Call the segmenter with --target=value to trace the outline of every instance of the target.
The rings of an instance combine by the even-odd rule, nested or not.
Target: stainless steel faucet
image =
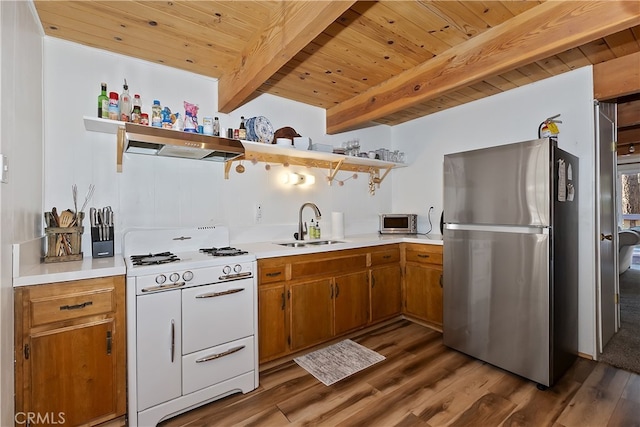
[[[298,232],[294,234],[295,240],[304,240],[304,237],[307,233],[307,228],[305,223],[303,229],[302,213],[304,208],[308,206],[312,208],[315,212],[315,216],[316,220],[321,220],[321,213],[318,207],[314,203],[310,202],[305,202],[301,207],[299,211],[299,215]]]

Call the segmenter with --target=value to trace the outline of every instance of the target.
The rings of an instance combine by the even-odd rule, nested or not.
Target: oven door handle
[[[231,289],[226,291],[218,292],[214,292],[198,295],[194,298],[212,298],[227,295],[234,294],[245,290],[244,288],[241,288],[237,289]]]
[[[226,356],[230,355],[239,351],[245,348],[245,344],[241,346],[235,347],[221,353],[209,355],[195,361],[197,363],[201,363],[217,359]]]
[[[142,289],[141,292],[148,292],[164,290],[179,288],[185,286],[186,282],[178,282],[173,284],[165,285],[153,286],[145,288]]]
[[[241,272],[241,273],[219,276],[219,281],[235,280],[252,276],[252,272]]]

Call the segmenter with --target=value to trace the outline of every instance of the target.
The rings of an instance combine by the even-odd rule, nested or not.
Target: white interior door
[[[598,258],[597,266],[599,270],[597,292],[598,308],[598,353],[602,352],[605,345],[618,330],[619,320],[619,308],[616,296],[618,292],[618,245],[616,213],[616,154],[615,150],[616,132],[616,104],[599,102],[595,101],[596,127],[596,152],[597,164],[599,168],[596,199],[599,201],[597,207],[598,238],[599,244],[596,251]]]

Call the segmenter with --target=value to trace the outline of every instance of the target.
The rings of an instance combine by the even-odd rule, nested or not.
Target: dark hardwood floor
[[[439,333],[404,319],[351,339],[384,355],[385,360],[329,387],[325,386],[293,361],[287,362],[262,372],[258,389],[245,395],[236,394],[164,421],[161,426],[278,426],[301,425],[340,426],[356,425],[367,426],[591,426],[640,426],[640,376],[593,361],[580,358],[555,386],[545,391],[538,390],[534,383],[445,347]]]

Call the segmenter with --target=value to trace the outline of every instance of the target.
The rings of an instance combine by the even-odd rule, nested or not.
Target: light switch
[[[8,161],[7,156],[0,154],[0,165],[1,177],[0,181],[3,183],[8,183]]]

